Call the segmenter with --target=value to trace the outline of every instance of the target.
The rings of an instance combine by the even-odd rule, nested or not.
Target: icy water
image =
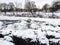
[[[60,27],[59,24],[60,26],[59,20],[55,19],[49,20],[51,19],[47,20],[43,19],[46,21],[44,21],[40,19],[42,21],[37,20],[33,20],[32,18],[31,22],[30,22],[26,20],[0,20],[0,29],[1,27],[0,32],[0,45],[4,45],[4,44],[7,45],[60,45],[59,41],[60,43]],[[30,24],[30,28],[27,27],[27,24]],[[53,23],[54,21],[55,23]],[[58,22],[56,22],[56,21],[57,21]],[[27,23],[28,22],[30,23]],[[2,29],[2,30],[1,31],[1,29]],[[2,43],[1,44],[1,42],[2,42]],[[5,44],[5,43],[6,43],[7,44]]]

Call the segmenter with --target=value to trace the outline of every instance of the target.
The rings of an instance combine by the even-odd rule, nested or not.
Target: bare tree
[[[7,4],[6,3],[2,3],[0,6],[1,6],[1,8],[5,13],[6,15],[7,8]]]
[[[46,13],[49,7],[49,5],[47,4],[45,4],[42,9],[43,9]]]
[[[29,12],[30,10],[31,9],[36,8],[35,2],[33,1],[28,1],[30,2],[26,2],[25,5],[25,10],[26,8]]]
[[[15,7],[13,3],[11,1],[8,5],[8,10],[12,10],[10,11],[14,10],[14,6]]]

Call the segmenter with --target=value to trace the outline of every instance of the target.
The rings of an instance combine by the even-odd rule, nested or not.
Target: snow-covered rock
[[[9,36],[4,36],[4,39],[7,41],[13,41],[13,39]]]
[[[0,40],[0,45],[15,45],[13,43],[3,40]]]

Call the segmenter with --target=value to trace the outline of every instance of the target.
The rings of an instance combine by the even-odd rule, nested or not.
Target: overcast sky
[[[35,1],[37,7],[40,8],[45,4],[47,4],[45,3],[51,4],[53,0],[29,0],[31,1]],[[0,0],[0,3],[8,3],[10,2],[17,3],[15,2],[20,3],[24,3],[22,5],[24,5],[25,0]],[[23,7],[25,6],[21,6]]]

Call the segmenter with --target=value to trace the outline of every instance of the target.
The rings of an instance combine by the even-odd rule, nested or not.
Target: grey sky
[[[36,4],[38,8],[41,8],[44,4],[49,3],[47,4],[52,4],[50,3],[54,0],[32,0],[30,1],[35,1]],[[22,3],[22,5],[24,5],[25,0],[0,0],[0,3],[7,3],[11,2],[16,3],[17,2],[18,3]],[[25,6],[21,6],[23,7]]]

